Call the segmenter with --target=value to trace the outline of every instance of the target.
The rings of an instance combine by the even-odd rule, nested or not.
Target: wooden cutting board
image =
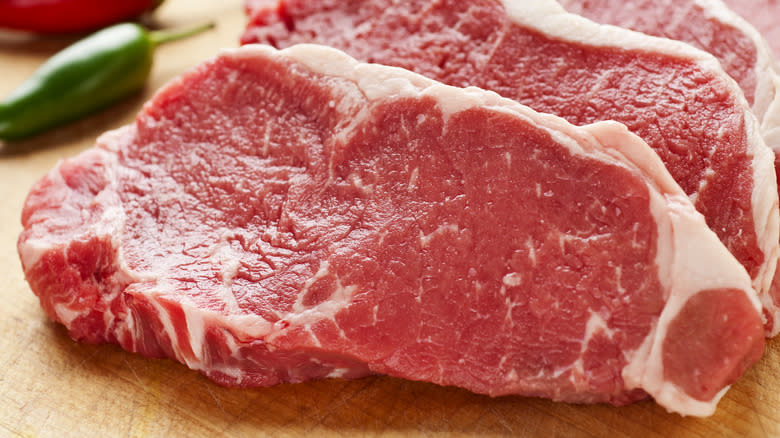
[[[143,102],[163,83],[216,52],[221,47],[235,47],[244,22],[241,1],[169,0],[155,14],[166,28],[217,19],[217,29],[193,38],[159,47],[151,79],[145,92],[93,117],[21,144],[17,153],[0,150],[0,222],[0,436],[131,436],[334,436],[406,435],[593,437],[647,436],[652,437],[780,436],[780,340],[770,341],[765,356],[729,390],[714,416],[706,419],[686,418],[668,412],[649,401],[625,407],[571,405],[521,397],[488,398],[462,390],[377,376],[354,381],[330,380],[249,390],[222,388],[173,361],[145,359],[112,346],[82,344],[71,341],[62,327],[48,321],[24,280],[15,246],[23,200],[30,186],[59,160],[90,147],[99,133],[131,122]],[[0,96],[5,96],[49,56],[72,41],[65,39],[37,39],[15,34],[1,34],[0,43]]]

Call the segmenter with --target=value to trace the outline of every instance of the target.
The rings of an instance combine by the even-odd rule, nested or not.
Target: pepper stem
[[[202,32],[206,30],[214,28],[216,26],[212,21],[195,27],[180,29],[153,31],[149,33],[149,37],[155,46],[191,36]]]

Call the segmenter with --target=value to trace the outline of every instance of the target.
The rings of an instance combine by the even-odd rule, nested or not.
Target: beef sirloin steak
[[[758,31],[731,10],[721,0],[632,0],[620,2],[605,0],[557,0],[567,11],[582,15],[597,22],[624,27],[652,35],[675,39],[691,44],[716,56],[727,73],[737,81],[760,121],[770,111],[769,117],[780,112],[780,103],[777,89],[780,84],[774,69],[774,61],[771,50]]]
[[[569,14],[554,0],[349,0],[248,0],[246,4],[250,18],[242,43],[265,42],[280,48],[308,42],[334,46],[361,60],[404,67],[453,86],[475,85],[514,99],[538,111],[560,115],[577,126],[601,120],[617,120],[639,135],[660,155],[667,168],[730,251],[746,267],[763,302],[767,335],[774,332],[773,322],[780,311],[772,297],[771,282],[777,263],[780,222],[773,153],[763,142],[757,122],[737,84],[723,71],[714,57],[681,42],[648,36],[612,26],[602,26],[574,14]]]
[[[633,0],[618,2],[607,0],[558,0],[568,11],[579,14],[597,22],[621,26],[649,34],[680,40],[705,50],[716,56],[728,74],[738,82],[759,121],[762,134],[766,143],[775,153],[776,176],[780,176],[777,170],[780,166],[780,79],[775,70],[775,62],[768,44],[754,28],[729,9],[719,0]],[[763,297],[764,306],[767,310],[767,335],[773,336],[780,332],[780,271],[776,270],[771,292]]]
[[[747,272],[719,241],[649,147],[618,123],[606,122],[579,128],[483,90],[451,88],[401,69],[360,63],[331,48],[301,45],[279,52],[265,45],[226,51],[163,88],[143,109],[135,124],[104,135],[94,148],[59,164],[33,188],[25,205],[19,251],[27,279],[50,317],[66,325],[74,340],[115,343],[146,356],[173,358],[225,385],[259,386],[329,377],[354,378],[374,373],[457,386],[492,395],[522,394],[576,402],[627,403],[650,395],[668,409],[691,415],[710,415],[726,387],[762,355],[763,343],[760,305]]]

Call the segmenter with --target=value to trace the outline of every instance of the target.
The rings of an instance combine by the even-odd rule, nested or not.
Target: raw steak
[[[761,130],[767,145],[775,151],[776,175],[780,160],[780,79],[774,69],[775,63],[769,47],[757,31],[718,0],[634,0],[619,2],[607,0],[558,0],[568,11],[579,14],[597,22],[621,26],[649,34],[684,41],[714,54],[726,70],[739,84],[760,122]],[[776,270],[773,285],[769,293],[763,297],[768,319],[767,334],[774,337],[780,330],[780,271]]]
[[[73,338],[89,342],[110,342],[151,357],[171,357],[225,385],[258,386],[328,377],[354,378],[374,373],[459,386],[490,395],[523,394],[577,402],[627,403],[650,395],[668,409],[691,415],[710,415],[727,386],[763,353],[760,305],[747,273],[719,241],[649,147],[616,122],[605,122],[580,128],[479,89],[454,89],[401,69],[359,63],[334,49],[303,45],[280,52],[260,45],[226,51],[160,90],[139,115],[135,124],[103,136],[96,147],[60,164],[33,188],[25,205],[19,250],[27,278],[49,316],[67,326]]]
[[[553,0],[412,0],[400,2],[392,0],[252,0],[246,3],[250,18],[242,43],[265,42],[281,48],[306,41],[334,46],[361,60],[404,67],[454,86],[473,85],[492,90],[541,111],[556,114],[579,126],[601,120],[617,120],[644,139],[661,157],[667,168],[727,247],[747,269],[763,302],[767,333],[773,332],[775,310],[769,290],[777,262],[780,221],[772,153],[760,137],[759,127],[737,85],[722,70],[714,57],[681,42],[648,36],[612,26],[601,26],[566,11]]]
[[[684,41],[715,55],[729,75],[738,82],[758,119],[762,122],[762,131],[766,133],[767,145],[780,152],[780,80],[775,72],[775,62],[769,47],[757,30],[729,9],[719,0],[632,0],[621,2],[605,0],[558,0],[569,12],[580,14],[596,22],[621,26],[649,34]]]

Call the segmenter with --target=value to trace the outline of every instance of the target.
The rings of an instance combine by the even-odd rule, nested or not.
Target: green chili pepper
[[[183,31],[148,31],[137,24],[125,23],[103,29],[73,44],[55,55],[46,62],[27,80],[0,104],[0,140],[17,140],[37,134],[54,127],[80,118],[105,107],[143,88],[151,69],[154,50],[161,43],[189,36],[212,27],[212,23]]]

